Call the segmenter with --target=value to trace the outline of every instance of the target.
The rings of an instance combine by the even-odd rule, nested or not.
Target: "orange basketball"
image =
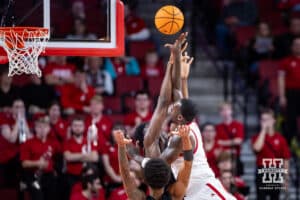
[[[162,33],[164,34],[171,35],[176,33],[182,29],[184,22],[184,16],[180,9],[176,7],[171,5],[167,5],[167,6],[162,7],[156,12],[155,19],[155,25],[158,30]]]

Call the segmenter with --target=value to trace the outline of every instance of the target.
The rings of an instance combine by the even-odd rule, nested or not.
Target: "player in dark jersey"
[[[176,135],[181,138],[184,161],[181,169],[178,174],[176,182],[166,188],[165,188],[169,182],[171,175],[171,170],[169,166],[163,159],[157,158],[152,158],[144,161],[142,165],[144,174],[145,182],[150,188],[150,192],[149,196],[145,196],[147,195],[139,189],[134,180],[130,175],[129,162],[126,153],[126,145],[132,142],[130,140],[125,138],[123,132],[119,130],[113,132],[115,139],[118,145],[118,152],[120,171],[124,186],[129,199],[134,200],[182,200],[185,194],[189,182],[189,178],[191,173],[193,156],[192,146],[189,135],[189,131],[190,131],[188,126],[183,125],[178,127],[178,132],[175,132]]]

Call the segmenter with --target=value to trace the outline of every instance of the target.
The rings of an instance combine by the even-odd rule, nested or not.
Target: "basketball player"
[[[167,186],[171,175],[171,170],[169,166],[163,159],[157,158],[153,158],[148,160],[143,167],[144,167],[144,176],[146,184],[150,187],[150,193],[148,197],[146,194],[140,190],[138,188],[134,180],[130,175],[129,164],[128,159],[126,153],[126,145],[132,142],[124,137],[124,133],[120,130],[118,130],[113,133],[116,141],[118,145],[118,157],[119,161],[120,171],[125,189],[129,199],[132,200],[182,200],[185,194],[185,191],[188,185],[189,181],[190,174],[192,169],[192,165],[193,157],[192,146],[189,135],[189,126],[182,125],[178,127],[178,135],[182,140],[182,147],[184,160],[182,164],[181,168],[178,174],[177,181],[171,185]]]
[[[192,101],[188,99],[187,77],[189,72],[189,66],[193,60],[187,60],[187,57],[182,60],[185,62],[185,70],[182,71],[181,66],[181,53],[182,55],[181,47],[186,38],[187,34],[182,34],[178,40],[173,45],[169,44],[165,46],[170,48],[173,61],[172,81],[171,88],[174,103],[170,105],[167,112],[171,117],[172,123],[179,125],[187,124],[190,128],[190,138],[194,148],[194,153],[195,163],[194,161],[189,185],[185,199],[190,200],[212,200],[216,199],[227,200],[236,199],[228,193],[226,191],[221,184],[216,178],[207,161],[202,142],[201,134],[198,126],[194,121],[195,116],[197,115],[196,106]],[[158,151],[158,140],[162,123],[165,118],[165,108],[157,107],[152,118],[148,129],[144,138],[144,145],[146,152],[146,156],[155,157]],[[160,157],[170,163],[176,179],[178,177],[178,173],[182,164],[182,157],[180,157],[182,143],[181,142],[181,138],[175,135],[170,137],[169,139],[167,148],[161,153]],[[164,85],[162,85],[161,92],[164,93]],[[184,83],[181,89],[181,81]],[[184,94],[184,98],[182,98],[182,93]],[[181,72],[186,72],[185,74]]]

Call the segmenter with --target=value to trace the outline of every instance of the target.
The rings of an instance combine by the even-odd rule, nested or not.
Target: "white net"
[[[24,28],[17,31],[13,28],[9,29],[3,29],[5,30],[0,29],[0,39],[1,45],[7,53],[9,61],[9,71],[8,76],[20,75],[24,73],[27,74],[35,74],[39,77],[41,77],[41,71],[38,65],[38,58],[41,53],[45,50],[45,46],[49,39],[48,29],[36,28],[32,29],[28,29]]]

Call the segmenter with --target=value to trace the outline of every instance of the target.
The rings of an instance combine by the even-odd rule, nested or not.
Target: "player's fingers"
[[[130,144],[132,141],[132,139],[125,139],[123,140],[125,144]]]
[[[174,45],[168,43],[163,46],[166,47],[170,48]]]
[[[182,53],[183,52],[187,49],[188,45],[188,42],[185,42],[181,48]],[[187,53],[187,52],[186,51],[186,53]]]
[[[188,62],[189,65],[191,65],[194,59],[194,57],[191,57],[189,61]]]

